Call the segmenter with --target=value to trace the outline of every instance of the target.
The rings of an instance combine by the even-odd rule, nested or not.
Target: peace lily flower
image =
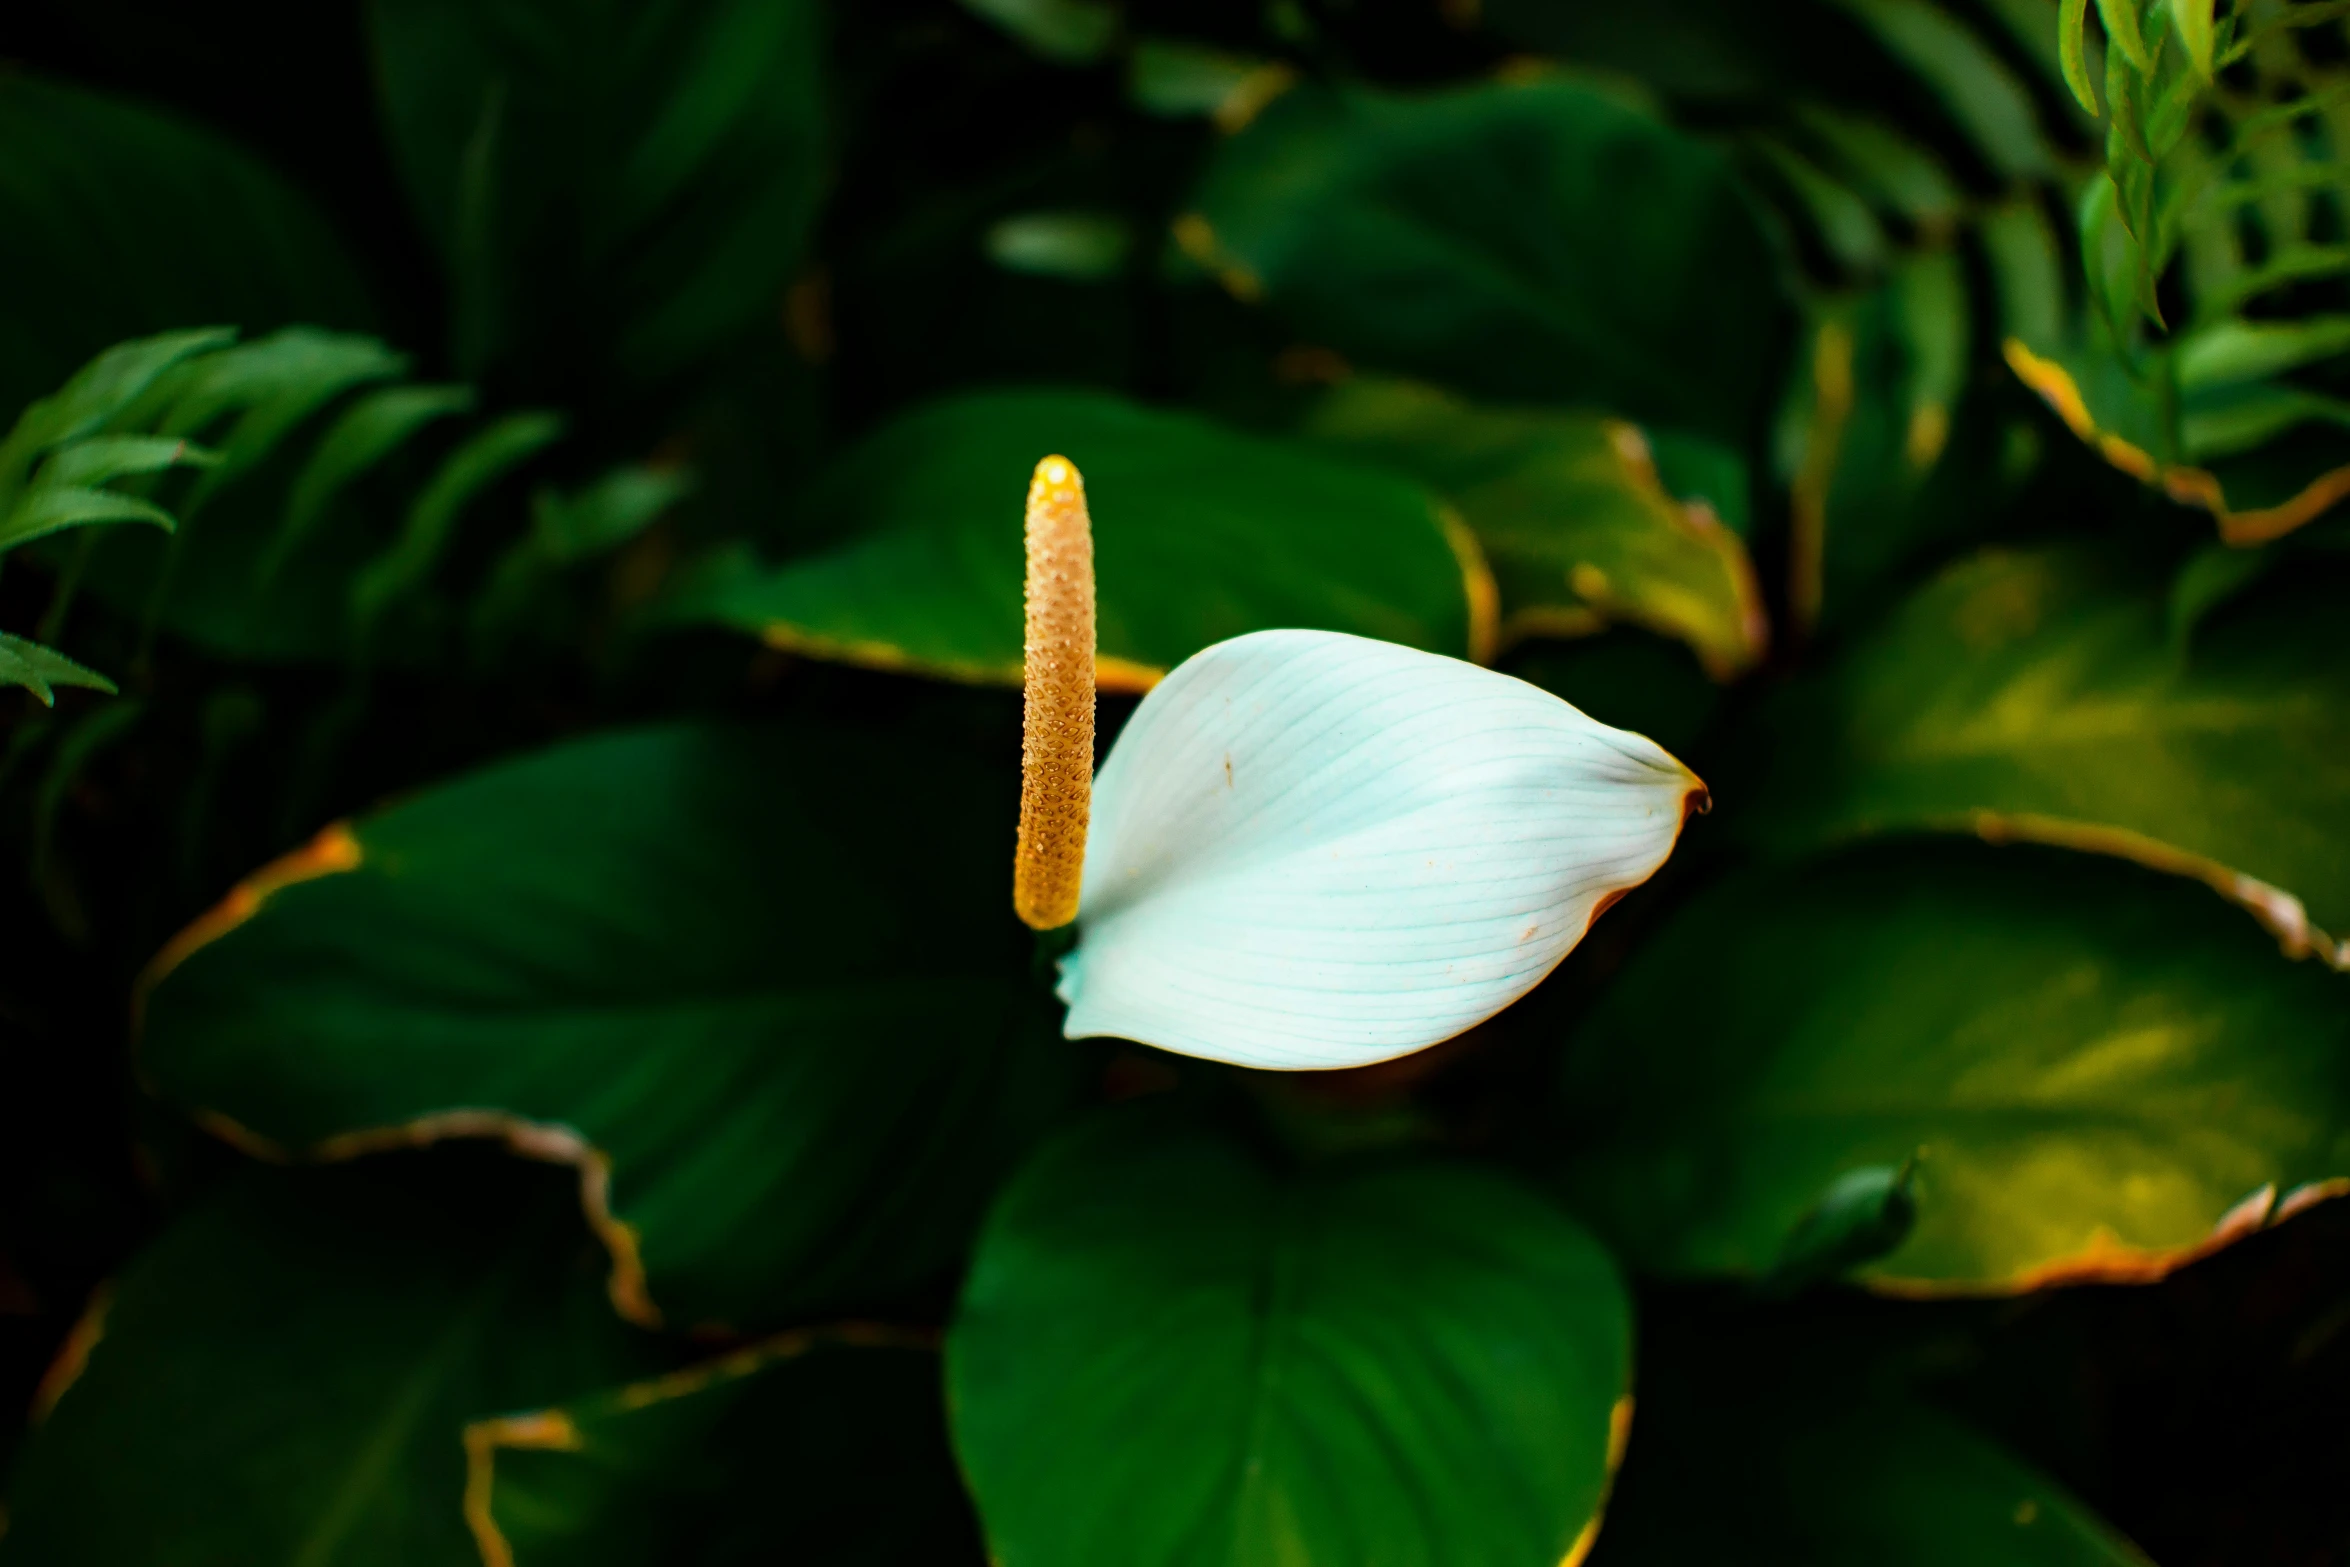
[[[1094,778],[1094,585],[1090,528],[1080,475],[1064,457],[1039,463],[1028,498],[1023,792],[1013,900],[1022,919],[1040,931],[1076,925],[1077,946],[1060,963],[1066,1037],[1114,1036],[1241,1066],[1284,1069],[1350,1068],[1409,1053],[1456,1035],[1512,1004],[1555,968],[1601,912],[1663,865],[1687,816],[1709,802],[1702,782],[1648,738],[1605,726],[1540,688],[1470,663],[1343,633],[1285,629],[1246,634],[1193,654],[1147,694]]]

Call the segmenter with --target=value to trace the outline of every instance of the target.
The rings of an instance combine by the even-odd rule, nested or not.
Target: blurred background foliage
[[[2350,33],[2327,0],[891,0],[15,1],[0,30],[0,682],[0,823],[18,879],[0,944],[0,1402],[17,1406],[0,1562],[1100,1561],[1557,1563],[1710,1560],[2312,1563],[2350,1560],[2350,1204],[2350,1037],[2350,661],[2338,632],[2350,523]],[[1720,811],[1528,1001],[1462,1040],[1388,1067],[1293,1082],[1064,1041],[1004,897],[1018,738],[1018,499],[1035,458],[1065,449],[1087,474],[1099,535],[1105,728],[1198,647],[1264,625],[1327,626],[1500,665],[1688,758]],[[1274,1318],[1315,1354],[1252,1348]]]

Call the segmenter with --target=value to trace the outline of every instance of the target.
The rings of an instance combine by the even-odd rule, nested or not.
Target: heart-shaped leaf
[[[670,619],[730,624],[792,651],[979,682],[1017,684],[1021,673],[1023,556],[1020,509],[1033,465],[1048,453],[1066,455],[1084,475],[1095,538],[1103,685],[1140,689],[1203,646],[1272,627],[1334,629],[1474,659],[1491,653],[1492,583],[1472,539],[1418,486],[1380,471],[1099,394],[1071,392],[1008,392],[966,396],[907,415],[853,452],[808,500],[808,525],[841,541],[828,551],[768,569],[738,555],[711,560],[674,590],[662,612]]]
[[[1644,434],[1628,422],[1590,413],[1476,406],[1408,382],[1358,377],[1338,387],[1317,407],[1304,433],[1363,463],[1388,466],[1431,487],[1457,506],[1493,568],[1500,595],[1502,644],[1527,636],[1583,635],[1619,619],[1685,641],[1718,679],[1735,676],[1761,657],[1768,627],[1753,566],[1741,539],[1724,526],[1711,497],[1678,498],[1666,492]],[[1742,463],[1726,452],[1716,466],[1743,487]],[[1721,496],[1719,504],[1743,512],[1744,495]]]
[[[1463,1164],[1411,1163],[1297,1172],[1155,1105],[1107,1114],[1050,1146],[1012,1183],[989,1221],[947,1348],[953,1437],[1001,1567],[1058,1567],[1115,1560],[1141,1567],[1378,1560],[1402,1567],[1555,1567],[1594,1526],[1628,1410],[1629,1305],[1606,1254],[1556,1209],[1497,1173]]]
[[[2159,584],[2074,551],[1988,553],[1949,569],[1827,670],[1764,711],[1756,775],[1718,779],[1735,828],[1769,849],[1788,852],[1861,835],[1924,831],[1972,832],[1992,841],[2031,840],[2120,855],[2203,881],[2253,912],[2292,950],[2350,963],[2350,951],[2326,931],[2350,932],[2350,837],[2338,807],[2350,790],[2350,648],[2331,630],[2339,609],[2324,579],[2311,577],[2207,624],[2184,650],[2169,637]]]
[[[1563,1079],[1565,1110],[1579,1131],[1563,1170],[1576,1207],[1638,1263],[1665,1273],[1769,1273],[1855,1171],[1892,1171],[1914,1159],[1915,1227],[1862,1276],[1897,1292],[2009,1291],[2080,1279],[2148,1280],[2284,1211],[2350,1185],[2350,1022],[2335,974],[2282,961],[2259,931],[2193,886],[2130,866],[2035,849],[1949,844],[1867,850],[1829,863],[1749,874],[1708,893],[1646,945],[1573,1037]]]
[[[1493,400],[1567,402],[1741,442],[1760,428],[1789,324],[1771,246],[1722,155],[1603,92],[1556,78],[1411,96],[1301,86],[1280,96],[1221,148],[1176,236],[1242,299],[1262,298],[1304,336],[1370,368],[1403,372]]]
[[[250,880],[166,950],[147,1001],[143,1061],[157,1087],[241,1141],[332,1158],[451,1136],[485,1136],[578,1168],[584,1199],[614,1253],[613,1297],[630,1316],[754,1325],[792,1313],[873,1300],[928,1280],[958,1255],[997,1175],[1067,1100],[1080,1057],[1061,1041],[1008,900],[1014,770],[977,764],[951,749],[820,727],[686,727],[585,740],[461,780],[343,829]]]

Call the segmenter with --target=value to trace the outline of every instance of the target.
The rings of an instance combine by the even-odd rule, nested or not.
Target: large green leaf
[[[239,147],[194,124],[116,99],[12,71],[0,76],[0,232],[0,298],[12,302],[0,327],[0,411],[10,411],[55,386],[93,354],[122,339],[215,321],[257,330],[298,321],[363,328],[373,316],[366,287],[348,254],[306,197]]]
[[[13,1478],[0,1563],[33,1567],[168,1562],[184,1567],[246,1567],[263,1561],[338,1567],[464,1567],[476,1561],[461,1514],[464,1424],[503,1409],[546,1403],[653,1369],[649,1343],[619,1324],[597,1299],[595,1249],[557,1181],[490,1161],[434,1156],[430,1167],[244,1172],[135,1259],[78,1330],[50,1381]]]
[[[422,221],[442,250],[453,278],[461,362],[470,374],[497,364],[543,388],[565,388],[574,373],[662,376],[695,366],[744,329],[771,319],[800,258],[823,184],[819,22],[811,0],[701,0],[649,9],[608,0],[370,0],[369,13],[390,140]]]
[[[1400,371],[1493,399],[1569,402],[1741,442],[1761,427],[1788,324],[1772,249],[1723,159],[1711,149],[1591,88],[1554,79],[1409,96],[1300,87],[1280,97],[1219,151],[1177,236],[1244,298],[1262,297],[1303,335],[1371,368]]]
[[[2331,630],[2339,609],[2324,582],[2312,579],[2213,619],[2184,650],[2168,636],[2160,584],[2082,553],[1990,552],[1955,566],[1904,604],[1882,628],[1764,714],[1757,776],[1718,780],[1743,832],[1774,850],[1795,850],[1858,835],[1927,830],[1972,831],[1990,840],[2030,839],[2116,853],[2199,878],[2251,909],[2292,949],[2350,960],[2327,930],[2350,931],[2350,837],[2338,809],[2350,790],[2350,646]]]
[[[766,569],[739,555],[715,558],[681,584],[664,608],[670,618],[732,624],[795,651],[982,682],[1018,683],[1022,658],[1022,503],[1035,462],[1053,452],[1068,456],[1084,475],[1095,535],[1104,684],[1143,685],[1206,645],[1253,630],[1285,626],[1341,630],[1464,657],[1489,652],[1492,585],[1474,545],[1418,486],[1377,470],[1090,392],[1005,392],[967,396],[907,415],[854,451],[808,502],[809,526],[845,538],[827,552]]]
[[[1606,1254],[1555,1208],[1494,1172],[1464,1165],[1406,1162],[1294,1172],[1159,1105],[1109,1113],[1049,1147],[1012,1183],[988,1223],[947,1348],[953,1437],[1000,1567],[1052,1567],[1114,1560],[1139,1567],[1377,1560],[1403,1567],[1554,1567],[1595,1522],[1627,1404],[1629,1305]]]
[[[2220,538],[2235,545],[2254,545],[2281,537],[2334,510],[2350,491],[2350,401],[2288,380],[2287,374],[2338,357],[2350,322],[2336,315],[2298,322],[2250,323],[2228,316],[2179,337],[2173,352],[2135,364],[2087,336],[2039,345],[2010,337],[2004,351],[2012,369],[2080,439],[2114,468],[2212,516]]]
[[[1748,668],[1763,652],[1768,627],[1752,563],[1740,538],[1723,525],[1710,497],[1675,498],[1662,485],[1648,444],[1638,426],[1597,414],[1476,406],[1407,382],[1357,378],[1334,390],[1319,404],[1305,429],[1311,438],[1367,464],[1387,465],[1432,487],[1456,505],[1490,561],[1499,588],[1503,644],[1527,635],[1584,635],[1618,619],[1685,641],[1716,676],[1725,679]],[[1716,465],[1743,483],[1740,463],[1730,457]],[[1743,494],[1724,497],[1721,505],[1743,509]]]
[[[1690,1563],[1735,1561],[1765,1567],[1971,1567],[1992,1562],[2018,1567],[2144,1567],[2145,1558],[2062,1486],[1998,1444],[1898,1388],[1870,1386],[1826,1334],[1716,1330],[1720,1343],[1645,1345],[1639,1420],[1591,1567],[1684,1567]]]
[[[2193,886],[2128,865],[2036,849],[1936,844],[1868,849],[1823,863],[1751,873],[1708,893],[1643,948],[1571,1039],[1562,1086],[1575,1137],[1561,1168],[1576,1206],[1638,1263],[1661,1272],[1765,1274],[1786,1255],[1799,1225],[1835,1199],[1839,1180],[1915,1159],[1915,1228],[1865,1273],[1894,1290],[2010,1290],[2073,1278],[2153,1278],[2205,1247],[2350,1178],[2350,1020],[2336,975],[2282,961],[2257,929]]]
[[[656,1562],[675,1567],[818,1560],[828,1567],[975,1566],[986,1560],[946,1442],[937,1357],[898,1332],[853,1329],[785,1335],[710,1363],[550,1410],[478,1422],[466,1435],[485,1554],[521,1567],[629,1567]]]
[[[521,1153],[577,1165],[585,1199],[614,1253],[613,1298],[631,1316],[752,1326],[793,1312],[870,1301],[925,1281],[959,1253],[998,1173],[1065,1102],[1079,1057],[1057,1038],[1008,896],[1014,769],[979,766],[951,748],[813,726],[660,728],[576,743],[458,781],[343,829],[252,879],[165,951],[146,1008],[144,1065],[158,1088],[238,1138],[329,1158],[454,1135],[500,1136]]]

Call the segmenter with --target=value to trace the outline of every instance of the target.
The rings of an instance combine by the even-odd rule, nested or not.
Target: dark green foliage
[[[456,1500],[465,1482],[464,1423],[498,1411],[544,1403],[654,1367],[655,1346],[611,1317],[598,1300],[592,1244],[558,1180],[487,1162],[426,1172],[411,1160],[326,1171],[243,1173],[135,1262],[83,1322],[80,1373],[56,1372],[36,1408],[40,1437],[16,1479],[0,1561],[32,1565],[162,1560],[200,1564],[309,1560],[409,1564],[466,1561],[471,1544]]]
[[[1007,909],[998,828],[1015,810],[1009,773],[887,736],[806,724],[760,728],[670,728],[591,740],[487,773],[368,819],[297,867],[247,922],[175,960],[147,997],[143,1065],[165,1095],[291,1150],[486,1134],[582,1164],[582,1179],[609,1179],[614,1301],[632,1317],[760,1329],[811,1311],[865,1305],[926,1281],[955,1259],[993,1181],[1071,1093],[1079,1059],[1056,1039],[1028,982],[1025,936]]]
[[[1146,0],[334,0],[23,0],[0,38],[0,836],[21,873],[0,919],[0,1385],[34,1417],[1,1437],[0,1563],[999,1563],[1003,1567],[1627,1567],[1686,1562],[2318,1563],[2340,1559],[2350,1285],[2336,1255],[2350,1175],[2350,668],[2343,664],[2350,18],[2319,0],[1700,0],[1169,6]],[[1362,1070],[1273,1076],[1062,1033],[1054,966],[1086,933],[1033,938],[1008,907],[1022,737],[1021,494],[1047,453],[1083,471],[1097,543],[1104,749],[1149,683],[1211,643],[1263,628],[1329,628],[1490,663],[1667,746],[1706,780],[1714,809],[1533,995],[1461,1037]],[[1382,939],[1453,917],[1405,907]]]
[[[987,1559],[946,1443],[936,1354],[848,1329],[840,1334],[790,1334],[663,1378],[634,1383],[544,1412],[476,1423],[472,1431],[476,1471],[487,1476],[487,1516],[518,1561],[540,1567],[578,1567],[658,1561],[686,1567],[730,1567],[792,1558],[874,1567],[917,1561],[947,1567],[975,1567]],[[561,1447],[540,1446],[539,1431],[551,1415],[566,1422],[576,1441]]]
[[[1004,1567],[1058,1567],[1112,1556],[1148,1565],[1385,1559],[1409,1563],[1516,1563],[1561,1558],[1596,1515],[1612,1464],[1610,1422],[1629,1382],[1629,1307],[1605,1253],[1577,1226],[1532,1193],[1488,1171],[1430,1160],[1339,1171],[1286,1170],[1240,1141],[1156,1106],[1110,1112],[1042,1152],[1006,1190],[982,1239],[947,1348],[958,1449]]]

